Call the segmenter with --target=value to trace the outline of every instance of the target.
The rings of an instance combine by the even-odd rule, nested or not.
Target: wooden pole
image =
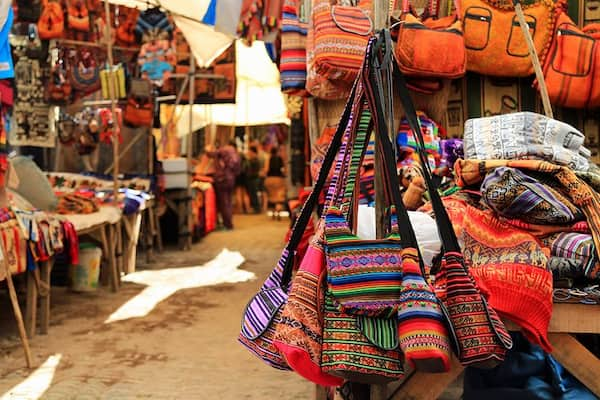
[[[193,107],[195,96],[195,80],[196,62],[193,53],[190,53],[190,64],[188,84],[189,84],[189,117],[188,126],[189,126],[186,145],[187,169],[188,197],[187,204],[188,202],[187,213],[188,211],[187,219],[188,235],[186,239],[186,249],[191,249],[192,241],[193,214],[191,209],[192,199],[192,190],[191,186],[192,182],[192,177],[191,173],[193,168],[192,164],[193,130]]]
[[[528,23],[527,23],[519,0],[513,0],[517,17],[518,17],[519,24],[522,30],[529,50],[529,54],[531,58],[539,88],[545,115],[550,118],[553,118],[553,113],[542,69],[536,49],[530,32]]]
[[[118,127],[116,93],[116,86],[115,75],[112,70],[114,64],[113,53],[113,46],[111,40],[111,25],[112,27],[109,0],[104,0],[105,16],[105,38],[107,49],[107,58],[110,70],[109,77],[109,82],[108,89],[115,130],[115,134]],[[113,188],[115,205],[118,201],[119,193],[119,184],[118,180],[119,170],[119,139],[118,135],[112,137],[114,172],[113,173]]]
[[[6,252],[4,246],[0,240],[1,259],[0,261],[6,273],[6,277],[9,294],[19,333],[25,354],[26,364],[28,368],[32,368],[33,363],[29,344],[21,311],[19,305],[18,300],[11,273],[6,257]]]

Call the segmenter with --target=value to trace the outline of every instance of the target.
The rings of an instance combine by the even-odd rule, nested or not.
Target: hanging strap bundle
[[[504,360],[507,350],[512,349],[512,340],[506,328],[494,310],[488,306],[487,301],[476,285],[474,279],[467,268],[453,228],[438,191],[426,157],[425,145],[414,106],[410,97],[402,72],[396,67],[395,74],[400,91],[400,98],[410,126],[418,142],[418,152],[423,172],[424,179],[427,185],[443,250],[440,266],[435,278],[436,293],[442,302],[457,345],[456,351],[459,360],[463,365],[484,368],[492,368]]]

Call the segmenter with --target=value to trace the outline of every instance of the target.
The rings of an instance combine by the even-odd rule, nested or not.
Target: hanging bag
[[[372,7],[372,0],[363,0],[351,6],[342,5],[331,0],[316,0],[312,12],[314,32],[314,65],[316,72],[323,77],[335,81],[339,80],[351,84],[357,76],[363,60],[368,39],[373,34]]]
[[[512,2],[500,0],[461,0],[463,28],[467,59],[467,70],[484,75],[504,77],[525,77],[533,74],[533,67],[526,42],[522,31]],[[526,21],[529,26],[535,48],[541,59],[545,56],[551,41],[558,8],[556,3],[552,0],[537,0],[527,5],[522,5]]]
[[[273,343],[277,325],[280,323],[282,307],[287,301],[293,266],[294,254],[320,194],[329,170],[332,166],[336,154],[340,147],[345,128],[349,120],[355,93],[353,89],[341,118],[340,123],[329,148],[321,171],[312,191],[295,223],[290,239],[281,256],[274,270],[263,284],[259,292],[248,302],[243,315],[241,331],[238,340],[250,351],[268,364],[278,369],[291,369],[278,351]]]
[[[306,38],[308,26],[306,22],[301,21],[299,13],[300,9],[300,0],[286,0],[283,2],[282,15],[281,39],[280,74],[282,91],[291,95],[305,95],[306,75]]]
[[[466,71],[466,55],[464,39],[462,29],[462,22],[459,17],[461,11],[457,9],[456,14],[440,19],[429,18],[422,21],[409,12],[408,0],[403,0],[404,13],[399,24],[397,43],[395,50],[396,59],[401,70],[406,76],[421,78],[454,79],[462,77]],[[458,6],[458,2],[454,3]]]
[[[84,48],[80,48],[75,54],[75,56],[70,64],[71,68],[70,78],[73,89],[79,92],[83,96],[88,95],[100,89],[101,85],[100,78],[100,68],[94,54],[90,49]]]
[[[67,9],[68,16],[67,17],[67,23],[69,28],[77,31],[86,32],[90,31],[90,25],[89,12],[87,6],[83,0],[68,0],[67,3],[68,4]]]
[[[42,13],[37,23],[39,36],[42,40],[48,40],[62,37],[64,32],[64,18],[63,9],[60,2],[49,0],[43,0],[43,8]]]
[[[574,108],[593,108],[600,107],[600,75],[596,72],[600,67],[600,24],[590,24],[581,29],[570,19],[567,13],[563,11],[558,18],[554,37],[543,68],[544,75],[549,97],[552,103],[559,106]]]
[[[436,293],[444,305],[443,309],[450,324],[450,331],[455,337],[457,345],[456,351],[458,359],[463,365],[484,368],[492,368],[504,360],[507,350],[512,349],[512,340],[502,321],[491,307],[476,285],[473,277],[467,268],[452,225],[433,180],[425,152],[425,142],[422,136],[416,112],[401,72],[398,68],[395,70],[400,89],[400,98],[413,134],[417,138],[418,146],[417,152],[420,159],[424,177],[428,190],[442,244],[441,264],[435,278]]]

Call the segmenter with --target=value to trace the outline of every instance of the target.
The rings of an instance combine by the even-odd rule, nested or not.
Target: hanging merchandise
[[[60,38],[63,36],[65,27],[64,14],[62,6],[59,1],[49,0],[43,0],[43,8],[42,13],[37,23],[39,35],[41,39],[46,40]]]
[[[442,302],[450,324],[451,331],[458,344],[457,357],[462,364],[484,368],[492,368],[503,361],[507,352],[512,346],[512,339],[493,308],[489,306],[486,298],[476,285],[473,277],[467,267],[452,225],[433,180],[426,156],[424,140],[422,136],[416,112],[403,76],[399,72],[398,77],[401,101],[414,135],[418,139],[419,148],[418,152],[424,176],[442,243],[443,252],[440,265],[435,278],[435,287],[437,296]]]
[[[533,74],[533,67],[525,39],[517,18],[513,3],[500,0],[461,0],[464,39],[467,52],[467,70],[484,75],[507,77],[526,77]],[[522,4],[523,11],[533,39],[534,45],[540,59],[544,59],[552,38],[553,30],[556,17],[561,7],[560,0],[556,3],[552,0],[536,0],[529,4]]]
[[[418,111],[417,114],[421,128],[421,132],[425,141],[425,148],[427,152],[429,163],[432,169],[439,167],[441,158],[440,141],[440,125],[429,117],[423,111]],[[401,121],[396,139],[396,143],[398,150],[399,161],[404,165],[410,166],[414,162],[418,161],[418,157],[415,151],[418,147],[417,140],[412,133],[408,120],[405,118]]]
[[[121,144],[123,141],[121,133],[122,122],[122,112],[120,108],[115,109],[116,117],[113,113],[111,109],[107,108],[103,108],[98,111],[98,115],[101,123],[100,128],[99,141],[107,144],[111,144],[116,138]]]
[[[16,92],[9,134],[9,143],[14,146],[20,146],[25,145],[45,147],[55,147],[55,129],[53,123],[53,108],[49,106],[44,97],[46,91],[43,82],[42,69],[38,60],[29,58],[25,55],[26,49],[18,46],[15,50],[15,82]]]
[[[281,85],[282,91],[291,95],[296,95],[300,96],[305,94],[306,76],[306,38],[308,26],[301,18],[300,13],[300,0],[285,0],[283,4],[281,36],[281,48],[280,69]]]
[[[149,8],[139,13],[136,23],[135,31],[136,38],[138,42],[145,43],[156,40],[169,40],[172,38],[173,26],[168,17],[165,13],[161,11],[159,7],[152,8]]]
[[[316,72],[323,77],[331,80],[342,81],[352,84],[357,76],[364,57],[365,48],[369,38],[373,32],[372,8],[373,4],[371,0],[363,0],[350,6],[338,4],[332,5],[330,0],[315,0],[312,12],[314,33],[314,55],[313,61]]]
[[[88,156],[96,150],[99,142],[99,124],[96,118],[95,112],[88,108],[87,108],[76,115],[75,119],[78,125],[77,128],[77,138],[76,147],[77,151],[80,156]],[[94,170],[91,165],[86,165],[86,170]]]
[[[140,66],[140,70],[143,78],[148,79],[156,86],[161,87],[168,78],[176,62],[176,57],[171,41],[162,39],[160,40],[151,40],[144,43],[141,47],[137,62]]]
[[[404,10],[398,30],[397,44],[395,48],[395,53],[398,64],[403,73],[410,77],[444,79],[454,79],[462,77],[466,71],[466,54],[459,9],[454,15],[438,19],[430,18],[419,18],[409,12],[409,0],[403,0]]]
[[[119,6],[118,9],[118,18],[114,20],[118,23],[116,30],[116,40],[118,45],[130,46],[136,43],[135,29],[139,15],[139,11],[135,8]]]
[[[74,30],[82,32],[88,32],[90,29],[90,20],[89,13],[88,9],[84,0],[67,0],[67,24],[68,28]]]
[[[129,96],[125,107],[123,119],[125,123],[131,126],[145,126],[149,127],[152,126],[154,115],[154,102],[152,96],[152,85],[150,80],[137,78],[130,81],[130,85]]]
[[[17,19],[20,21],[37,23],[41,15],[42,9],[42,0],[16,0],[17,8]]]
[[[76,135],[77,123],[76,119],[62,110],[59,115],[57,126],[57,135],[59,140],[61,144],[69,146],[76,142]]]
[[[249,302],[244,311],[241,330],[238,340],[254,354],[267,363],[277,369],[290,369],[289,365],[277,350],[273,343],[277,325],[280,323],[282,308],[288,298],[289,286],[294,265],[294,253],[302,238],[304,231],[324,186],[326,176],[333,164],[335,156],[341,145],[345,127],[349,120],[352,102],[354,95],[352,94],[351,99],[347,104],[341,118],[340,125],[335,134],[324,162],[324,166],[316,182],[312,191],[295,223],[289,240],[275,268],[262,286],[260,290]]]
[[[548,96],[553,104],[565,107],[580,108],[593,108],[600,107],[600,77],[597,72],[600,67],[600,24],[590,24],[581,29],[569,18],[568,14],[564,11],[558,18],[554,37],[544,65],[544,78],[548,91]]]
[[[297,273],[293,280],[288,299],[283,309],[280,322],[277,326],[274,344],[293,370],[305,378],[315,383],[326,386],[338,386],[343,383],[343,379],[321,372],[321,353],[323,334],[322,318],[324,299],[324,281],[326,276],[325,261],[325,256],[321,245],[314,238],[314,242],[310,244]],[[323,235],[319,234],[317,238]]]
[[[113,94],[114,98],[119,99],[127,97],[126,84],[125,72],[123,65],[119,64],[112,67],[112,68],[108,66],[100,72],[100,76],[102,96],[105,99],[111,99],[111,92],[110,88],[112,82],[114,86]]]
[[[583,145],[584,141],[584,135],[572,126],[560,121],[552,119],[542,115],[530,112],[522,112],[489,117],[469,119],[465,122],[464,140],[464,148],[466,159],[496,159],[500,160],[533,159],[539,159],[551,161],[557,164],[566,165],[577,171],[587,171],[590,164],[588,160],[590,153]]]
[[[100,78],[100,71],[99,62],[96,58],[96,56],[92,50],[87,48],[82,47],[71,51],[70,70],[70,76],[72,87],[82,97],[90,94],[100,89],[101,85]]]
[[[47,90],[46,97],[49,104],[60,105],[65,105],[70,102],[72,93],[72,87],[68,75],[68,65],[64,50],[57,49],[58,53],[57,59],[53,67],[51,67],[49,78],[46,87]]]

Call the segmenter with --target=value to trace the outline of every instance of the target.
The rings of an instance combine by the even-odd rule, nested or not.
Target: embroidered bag
[[[130,96],[127,101],[123,118],[124,122],[130,126],[137,127],[144,126],[148,127],[152,126],[154,115],[154,103],[151,97],[138,97]]]
[[[58,38],[62,37],[64,30],[64,20],[63,9],[60,2],[49,0],[43,0],[43,8],[42,13],[37,23],[39,36],[41,39],[46,40]]]
[[[516,15],[512,2],[501,0],[461,0],[463,28],[467,59],[467,70],[484,75],[507,77],[525,77],[533,74],[533,68],[527,45]],[[557,11],[557,6],[553,0],[537,0],[529,4],[522,4],[523,11],[532,36],[535,48],[541,60],[545,56],[551,40]]]
[[[357,76],[363,60],[368,39],[373,33],[373,24],[371,16],[372,8],[372,0],[361,0],[359,4],[351,6],[336,4],[332,5],[330,0],[315,0],[312,13],[314,32],[314,66],[317,73],[323,77],[336,81],[353,82]]]
[[[343,383],[343,379],[324,373],[321,369],[321,359],[322,327],[324,299],[324,280],[326,275],[325,256],[319,243],[315,240],[309,246],[307,251],[293,280],[288,299],[283,309],[280,321],[277,325],[273,344],[292,369],[305,378],[317,384],[325,386],[338,386]]]
[[[82,95],[87,95],[99,90],[101,86],[100,77],[100,71],[98,63],[90,49],[82,48],[76,52],[75,56],[70,64],[71,68],[70,79],[74,90],[78,91]]]
[[[132,45],[136,43],[135,31],[137,20],[139,15],[139,11],[135,8],[123,7],[121,6],[118,8],[119,12],[119,23],[116,29],[116,40],[118,44],[128,46]]]
[[[567,13],[563,12],[558,17],[554,37],[544,64],[543,70],[549,98],[553,104],[565,107],[578,108],[595,108],[600,106],[600,78],[596,72],[600,64],[600,24],[590,24],[581,29],[570,19]]]
[[[306,22],[301,21],[299,13],[300,9],[300,0],[285,0],[283,3],[282,15],[281,38],[280,73],[282,91],[291,95],[302,95],[306,94],[305,86],[306,84],[306,38],[308,26]]]
[[[474,279],[467,268],[452,225],[433,180],[425,151],[425,143],[422,137],[416,112],[401,72],[395,69],[400,89],[400,98],[412,131],[419,143],[418,154],[420,158],[424,179],[427,185],[443,249],[441,264],[435,278],[436,294],[443,304],[450,326],[450,331],[454,336],[457,343],[457,357],[463,365],[484,368],[491,368],[504,360],[507,350],[512,349],[512,340],[506,328],[493,309],[487,305],[487,301],[476,285]]]
[[[356,92],[353,90],[343,113],[337,130],[329,149],[321,171],[312,191],[295,223],[291,237],[280,258],[275,268],[262,286],[259,292],[249,301],[243,314],[241,331],[238,340],[254,354],[273,367],[279,369],[289,369],[287,363],[279,353],[273,343],[277,325],[280,321],[282,308],[287,300],[296,247],[301,239],[303,232],[322,189],[327,175],[337,152],[341,145],[343,135],[350,116]]]
[[[459,17],[460,13],[458,9],[456,15],[438,19],[429,18],[422,21],[409,12],[408,1],[404,0],[404,11],[398,31],[397,44],[395,48],[395,54],[399,67],[406,76],[422,78],[456,79],[462,77],[466,71],[466,53],[464,40],[462,32],[462,23]]]

